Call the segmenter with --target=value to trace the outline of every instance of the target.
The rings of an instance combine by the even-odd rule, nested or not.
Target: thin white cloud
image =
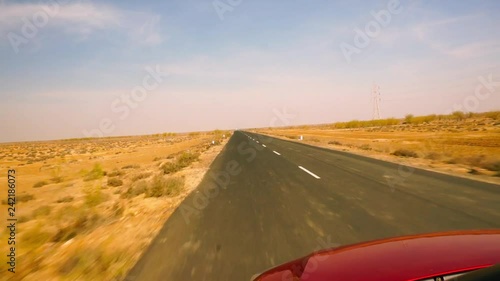
[[[34,25],[38,32],[43,31],[44,28],[51,29],[51,32],[59,31],[72,36],[78,40],[86,40],[96,32],[104,30],[115,30],[128,34],[131,39],[132,43],[137,42],[148,45],[153,45],[161,43],[163,41],[158,28],[160,17],[153,14],[122,10],[109,5],[95,4],[91,2],[77,0],[69,2],[65,4],[59,4],[54,0],[43,3],[21,3],[9,2],[3,3],[0,9],[0,40],[8,40],[7,34],[11,32],[21,36],[27,25]]]
[[[27,21],[36,24],[36,22],[45,23],[40,25],[47,26],[58,26],[72,32],[78,32],[81,30],[86,33],[93,30],[108,28],[112,26],[117,26],[120,21],[121,16],[119,11],[111,7],[105,6],[97,6],[91,3],[71,3],[63,5],[54,1],[49,4],[32,4],[10,3],[4,4],[0,10],[0,26],[4,29],[22,26]]]
[[[475,14],[473,15],[469,15],[456,17],[452,17],[425,22],[415,25],[412,29],[417,38],[421,40],[425,40],[436,31],[437,28],[446,27],[453,24],[461,23],[465,21],[469,21],[480,17],[480,15]]]
[[[500,42],[488,41],[481,42],[476,42],[463,45],[452,48],[444,51],[449,55],[458,58],[472,58],[492,54],[500,51]]]
[[[458,59],[464,59],[488,55],[499,51],[499,43],[489,38],[483,38],[480,42],[465,43],[453,42],[453,37],[459,38],[457,34],[449,33],[447,32],[454,30],[463,30],[464,26],[468,27],[478,18],[482,16],[478,14],[447,18],[437,20],[418,24],[411,29],[415,37],[419,42],[444,55]]]

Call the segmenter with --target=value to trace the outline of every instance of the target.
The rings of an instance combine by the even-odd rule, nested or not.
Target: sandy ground
[[[193,134],[175,136],[161,135],[137,137],[111,138],[95,140],[73,140],[6,144],[0,145],[0,181],[7,182],[7,169],[16,169],[17,190],[16,215],[17,221],[16,251],[17,259],[16,274],[7,273],[3,265],[0,280],[121,280],[134,264],[178,205],[199,183],[213,160],[223,147],[227,139],[218,134]],[[144,194],[125,196],[130,189],[143,185],[149,188],[156,177],[181,179],[182,184],[176,194],[159,197],[149,197]],[[172,174],[165,175],[160,166],[168,162],[173,162],[184,152],[199,155],[198,159],[185,168]],[[4,201],[1,206],[0,219],[5,222],[7,218],[7,192],[0,197]],[[6,264],[7,242],[0,244],[1,255],[0,264]],[[92,172],[101,170],[105,174],[95,179],[85,180]],[[2,229],[0,240],[7,241],[8,233]],[[109,183],[111,178],[120,183],[114,185]],[[210,143],[213,139],[219,140],[215,146]]]

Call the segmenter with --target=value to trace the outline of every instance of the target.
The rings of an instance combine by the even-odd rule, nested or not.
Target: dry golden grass
[[[6,182],[7,169],[16,169],[17,179],[17,201],[18,234],[17,254],[18,262],[15,275],[1,274],[0,280],[112,280],[123,278],[177,206],[197,185],[210,163],[223,147],[209,145],[213,139],[220,140],[218,132],[183,135],[162,135],[96,139],[0,144],[0,181]],[[188,163],[182,161],[182,168],[166,176],[160,166],[183,156],[186,150],[199,156]],[[0,212],[0,219],[6,221],[6,194],[1,196],[5,212]],[[0,232],[0,240],[6,241],[6,232]],[[6,256],[1,254],[0,263],[6,264]],[[138,194],[129,195],[131,189]]]
[[[489,112],[477,114],[463,114],[455,113],[451,115],[407,116],[404,120],[391,119],[376,121],[355,121],[332,124],[268,129],[257,130],[258,132],[298,141],[299,136],[303,135],[305,143],[362,154],[390,161],[400,162],[402,157],[412,157],[404,162],[420,167],[470,177],[491,182],[500,183],[500,112]]]

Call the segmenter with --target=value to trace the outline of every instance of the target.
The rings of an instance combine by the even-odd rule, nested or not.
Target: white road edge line
[[[315,174],[311,172],[305,168],[301,166],[298,166],[298,167],[315,178],[318,179],[320,179],[320,177]]]
[[[278,155],[282,155],[281,154],[275,151],[272,152],[276,154]]]

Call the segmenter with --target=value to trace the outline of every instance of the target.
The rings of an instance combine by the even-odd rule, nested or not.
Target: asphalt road
[[[244,132],[235,132],[223,150],[215,160],[199,187],[181,205],[172,215],[144,255],[128,275],[127,280],[250,280],[251,276],[266,269],[305,255],[318,249],[387,237],[438,231],[470,229],[500,228],[500,186],[406,167],[395,164],[342,152],[334,151]]]

